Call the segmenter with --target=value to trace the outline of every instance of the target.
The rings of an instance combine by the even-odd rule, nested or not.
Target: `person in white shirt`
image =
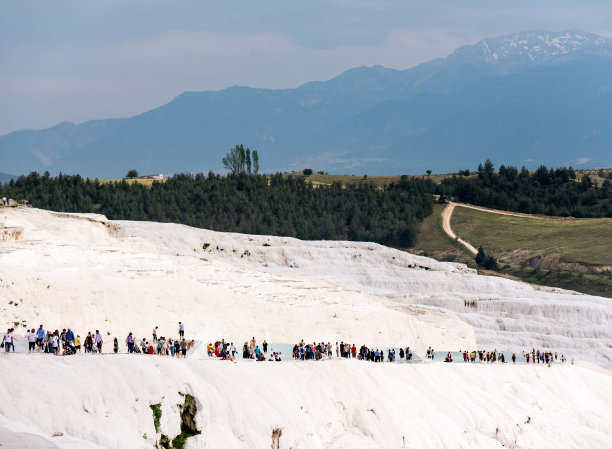
[[[33,329],[26,334],[26,338],[28,342],[28,347],[29,345],[28,351],[29,353],[34,352],[35,352],[36,348],[36,340],[37,338],[35,329]]]
[[[103,344],[102,335],[98,332],[100,331],[96,330],[95,338],[95,342],[97,346],[98,352],[98,353],[102,353],[102,342]]]
[[[59,355],[59,336],[57,330],[52,336],[52,342],[53,352],[55,355]]]
[[[7,331],[4,335],[2,341],[3,346],[4,344],[5,352],[7,353],[9,352],[12,344],[12,335],[10,329],[7,329]]]
[[[15,338],[13,334],[14,333],[14,329],[12,327],[9,332],[10,332],[11,339],[11,343],[12,351],[15,352]]]

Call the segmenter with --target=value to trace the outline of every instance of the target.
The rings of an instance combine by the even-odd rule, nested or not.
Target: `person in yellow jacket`
[[[80,337],[78,334],[75,339],[75,348],[80,354],[81,350],[81,344]]]

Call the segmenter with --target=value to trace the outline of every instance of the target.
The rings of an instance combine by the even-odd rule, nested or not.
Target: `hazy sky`
[[[475,43],[482,38],[534,29],[557,31],[576,28],[612,37],[612,2],[608,0],[563,1],[460,0],[444,1],[381,0],[373,1],[351,0],[292,1],[288,0],[229,0],[212,2],[203,0],[2,1],[0,19],[0,134],[23,128],[45,128],[66,120],[77,123],[91,119],[134,115],[165,103],[184,91],[216,90],[235,85],[273,88],[296,87],[306,81],[328,79],[351,67],[379,64],[396,69],[405,69],[433,58],[446,56],[460,45]]]

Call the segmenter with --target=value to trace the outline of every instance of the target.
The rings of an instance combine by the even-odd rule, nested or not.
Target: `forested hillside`
[[[358,184],[313,184],[305,177],[274,175],[234,175],[222,176],[217,174],[177,175],[164,182],[154,182],[149,186],[124,181],[108,182],[86,179],[76,175],[51,176],[34,172],[0,186],[0,195],[19,200],[25,199],[34,207],[64,212],[98,212],[112,219],[143,220],[178,223],[220,231],[287,236],[310,240],[317,239],[369,241],[402,248],[413,246],[419,223],[431,213],[435,194],[443,201],[449,199],[497,209],[555,216],[594,217],[612,217],[612,182],[607,178],[599,185],[586,174],[579,181],[573,168],[549,168],[542,166],[534,173],[502,165],[497,173],[492,162],[488,160],[479,166],[477,176],[471,176],[469,170],[444,178],[439,185],[427,177],[403,177],[386,185],[376,185],[365,180]]]
[[[515,167],[501,165],[496,173],[493,163],[488,159],[484,164],[479,165],[476,177],[469,177],[469,171],[463,171],[456,175],[444,179],[435,191],[440,195],[463,202],[492,208],[517,212],[555,216],[592,217],[612,217],[612,181],[606,178],[600,186],[585,174],[578,182],[575,171],[571,168],[562,167],[556,169],[540,166],[533,174],[523,167],[520,171]]]
[[[343,187],[341,183],[315,187],[303,178],[287,177],[277,174],[272,176],[244,175],[223,177],[212,172],[207,175],[178,175],[164,182],[154,182],[150,188],[137,183],[117,182],[103,183],[78,176],[61,175],[57,177],[32,173],[0,188],[2,196],[28,200],[34,207],[67,212],[98,212],[112,219],[145,220],[180,223],[213,230],[296,237],[302,239],[320,239],[370,241],[397,247],[409,247],[414,243],[417,227],[421,220],[431,213],[433,202],[431,193],[435,187],[433,181],[403,176],[400,180],[381,188],[368,183]]]

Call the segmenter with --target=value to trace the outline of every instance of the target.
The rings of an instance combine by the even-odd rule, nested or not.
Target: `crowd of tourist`
[[[369,348],[363,344],[358,350],[357,345],[341,342],[335,342],[335,349],[336,357],[343,358],[351,358],[374,362],[396,362],[396,349],[388,348],[385,356],[385,350]],[[293,346],[292,355],[295,360],[319,360],[333,357],[332,343],[307,343],[303,340]],[[459,354],[463,357],[463,362],[478,363],[507,363],[506,356],[503,352],[495,350],[490,352],[481,350],[465,351],[460,350]],[[565,355],[547,351],[537,350],[533,347],[532,351],[523,352],[522,357],[526,363],[539,363],[548,364],[559,361],[564,364],[566,360]],[[413,353],[409,346],[398,350],[399,361],[409,362],[413,360]],[[429,346],[425,354],[427,359],[433,361],[437,352]],[[450,363],[454,362],[452,353],[448,351],[443,362]],[[513,352],[509,359],[513,363],[517,362],[517,355]]]
[[[82,342],[79,334],[75,335],[71,328],[63,329],[61,332],[57,329],[53,331],[44,329],[42,324],[36,329],[26,330],[25,339],[28,344],[28,352],[42,352],[57,355],[70,355],[81,351],[81,347],[87,353],[102,351],[103,338],[100,332],[96,329],[95,333],[89,332]],[[15,351],[15,342],[14,329],[11,327],[3,337],[2,342],[6,352]]]
[[[69,355],[79,353],[102,353],[103,338],[99,330],[89,331],[83,339],[70,328],[51,330],[45,330],[42,324],[38,329],[27,330],[25,335],[29,353],[40,352],[57,355]],[[307,343],[303,340],[293,345],[292,358],[297,361],[316,361],[336,357],[376,362],[396,362],[396,349],[374,349],[362,344],[359,348],[354,344],[336,341],[334,347],[331,342]],[[189,350],[195,345],[195,340],[185,340],[185,328],[183,323],[179,321],[178,330],[179,338],[168,338],[158,335],[158,325],[153,328],[150,341],[146,338],[138,339],[130,332],[124,341],[128,353],[136,353],[184,358]],[[254,336],[250,341],[245,342],[242,347],[242,358],[258,361],[281,361],[281,352],[274,351],[268,354],[268,344],[265,339],[259,346]],[[506,353],[496,350],[490,351],[475,350],[458,352],[464,363],[506,363]],[[566,363],[565,355],[533,348],[519,356],[527,363],[534,363],[550,364],[554,362]],[[234,361],[238,352],[233,342],[227,342],[223,339],[207,345],[206,349],[208,357]],[[15,330],[11,327],[3,336],[0,344],[5,352],[15,352]],[[413,352],[409,346],[398,350],[399,361],[413,361]],[[434,360],[436,353],[432,347],[428,347],[425,355],[428,360]],[[120,352],[119,340],[115,337],[112,341],[114,354]],[[452,353],[448,352],[444,358],[444,362],[450,363],[454,362]],[[513,352],[510,357],[512,364],[517,362],[517,355]]]
[[[14,343],[15,341],[13,333],[14,333],[14,329],[10,327],[4,335],[0,344],[0,348],[4,348],[5,352],[8,353],[12,350],[14,353],[15,349]]]
[[[363,344],[358,350],[357,345],[343,342],[335,342],[335,353],[337,358],[351,358],[375,362],[385,362],[385,350],[369,348]],[[293,346],[292,355],[295,360],[320,360],[324,358],[332,359],[334,352],[334,348],[330,342],[326,343],[322,342],[318,343],[314,342],[312,344],[306,343],[303,340]],[[399,355],[402,360],[405,357],[408,362],[412,359],[412,352],[410,348],[399,348]],[[393,362],[396,360],[396,349],[387,349],[387,362]]]
[[[178,330],[179,338],[167,338],[164,336],[158,336],[159,327],[155,326],[151,331],[152,338],[148,341],[144,336],[140,341],[130,332],[126,338],[125,342],[128,353],[136,353],[184,358],[186,357],[187,353],[195,344],[194,340],[189,341],[184,338],[185,332],[185,328],[183,322],[178,322]],[[114,345],[113,350],[117,354],[119,343],[116,337],[113,342]]]
[[[473,363],[477,362],[484,363],[493,363],[495,362],[506,363],[506,356],[503,352],[499,352],[496,350],[489,352],[480,350],[478,351],[459,351],[465,363]],[[566,363],[566,358],[563,354],[559,357],[557,352],[553,353],[549,351],[543,351],[533,348],[531,352],[527,351],[522,353],[522,357],[526,363],[543,363],[548,364],[559,361],[563,363]],[[453,362],[452,354],[449,352],[446,356],[444,362]],[[516,363],[517,357],[515,353],[512,353],[510,359],[512,363]]]
[[[99,330],[88,332],[84,338],[73,332],[71,328],[66,328],[61,330],[45,330],[42,324],[36,329],[27,330],[25,336],[28,346],[28,353],[38,352],[59,355],[70,355],[78,353],[102,353],[103,343],[103,337]],[[188,341],[184,338],[184,324],[179,321],[179,338],[174,339],[157,336],[157,326],[153,329],[151,341],[144,338],[139,342],[131,331],[124,342],[128,353],[133,353],[166,355],[176,357],[186,357],[187,352],[195,344],[194,340]],[[14,329],[10,328],[3,336],[1,344],[6,352],[15,352],[15,338]],[[113,342],[113,352],[118,353],[120,349],[118,338],[114,337]]]
[[[253,338],[249,341],[245,342],[242,349],[242,355],[243,359],[252,359],[258,361],[281,361],[281,356],[280,352],[273,351],[268,357],[268,344],[266,340],[263,340],[261,348],[257,344],[255,337],[251,337]]]

